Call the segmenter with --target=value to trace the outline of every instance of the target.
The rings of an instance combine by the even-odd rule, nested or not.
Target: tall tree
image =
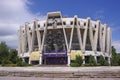
[[[1,64],[3,59],[7,59],[9,55],[9,50],[5,42],[1,42],[0,45],[0,64]]]
[[[118,54],[117,53],[115,48],[114,47],[113,45],[112,47],[112,55],[111,64],[112,66],[116,66],[120,65],[120,55]]]
[[[9,59],[12,63],[16,64],[18,60],[18,58],[17,53],[18,53],[16,49],[11,49],[9,53]]]

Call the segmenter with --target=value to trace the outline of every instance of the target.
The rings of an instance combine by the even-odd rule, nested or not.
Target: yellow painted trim
[[[38,52],[32,52],[30,55],[30,60],[39,60],[40,58],[40,53]]]
[[[75,60],[76,59],[76,55],[78,55],[82,57],[82,52],[79,50],[71,50],[70,54],[70,58],[71,60]]]

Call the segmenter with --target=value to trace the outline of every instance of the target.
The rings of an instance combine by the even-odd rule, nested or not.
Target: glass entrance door
[[[49,58],[46,58],[46,64],[49,65],[63,65],[67,64],[67,57],[53,57],[55,58],[51,57],[47,57]]]

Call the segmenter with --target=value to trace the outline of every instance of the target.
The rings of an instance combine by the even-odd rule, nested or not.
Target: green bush
[[[13,63],[6,58],[5,57],[2,61],[2,65],[7,64],[11,64]]]
[[[9,60],[14,64],[16,64],[18,61],[19,57],[17,56],[17,52],[18,53],[16,49],[10,49],[9,52]]]
[[[92,56],[90,55],[89,61],[89,65],[92,66],[96,66],[96,62],[94,56]]]
[[[120,54],[116,52],[116,48],[115,50],[114,46],[112,46],[112,52],[111,65],[114,66],[120,66]]]
[[[107,63],[105,59],[101,54],[100,57],[100,58],[98,62],[100,65],[101,66],[105,66]]]
[[[75,60],[72,60],[70,66],[73,67],[77,67],[81,66],[83,62],[82,57],[77,55]]]
[[[104,67],[105,66],[109,66],[110,64],[109,65],[108,61],[105,61]]]
[[[25,62],[18,62],[17,65],[18,66],[22,67],[27,66],[32,66],[32,65]]]
[[[70,66],[73,67],[79,67],[79,64],[74,62],[75,63],[71,62]]]
[[[2,64],[2,66],[7,67],[16,67],[18,65],[14,64]]]
[[[92,65],[88,64],[85,64],[82,66],[87,66],[88,67]]]
[[[120,54],[117,54],[117,62],[120,67]]]
[[[96,65],[86,64],[82,65],[88,67],[95,66],[100,66],[100,64],[98,63],[94,64]]]
[[[76,58],[75,62],[79,64],[79,66],[81,66],[83,62],[82,57],[77,55]]]

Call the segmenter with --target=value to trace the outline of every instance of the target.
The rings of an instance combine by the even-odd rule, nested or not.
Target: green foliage
[[[90,67],[93,66],[102,66],[98,63],[94,64],[96,65],[92,65],[88,63],[83,65],[84,66]]]
[[[95,66],[96,64],[96,62],[94,56],[90,55],[89,62],[90,67],[91,66]]]
[[[18,62],[17,65],[18,66],[22,67],[26,66],[30,66],[32,65],[25,62]]]
[[[116,56],[117,55],[116,50],[113,45],[112,48],[112,56]]]
[[[117,58],[116,56],[117,60],[117,62],[120,67],[120,54],[117,54]]]
[[[12,64],[12,62],[6,58],[5,57],[2,61],[2,64]]]
[[[9,50],[6,44],[4,43],[6,42],[1,42],[0,45],[0,63],[1,65],[2,61],[4,58],[8,58],[9,55],[9,51],[7,50]]]
[[[77,55],[75,60],[71,61],[71,62],[70,66],[73,67],[77,67],[81,66],[83,62],[82,57]]]
[[[112,55],[111,64],[113,66],[120,66],[120,54],[115,54],[117,55]]]
[[[105,60],[103,56],[101,55],[100,54],[100,58],[98,62],[100,65],[100,66],[104,66],[105,64]]]
[[[76,58],[75,62],[79,64],[79,66],[81,66],[83,62],[82,57],[80,56],[76,56]]]
[[[111,64],[107,63],[109,62],[105,60],[105,62],[104,66],[109,66]]]
[[[117,54],[116,50],[112,45],[112,54],[111,65],[114,66],[120,66],[120,54]]]
[[[17,50],[15,49],[8,49],[8,48],[5,42],[1,42],[0,45],[0,64],[2,64],[2,66],[31,66],[29,64],[22,61],[22,59],[17,56]]]
[[[2,64],[2,66],[7,67],[16,67],[18,65],[14,64]]]
[[[19,58],[17,55],[17,50],[15,49],[11,49],[9,53],[9,58],[12,63],[15,64],[18,62]]]
[[[108,60],[107,62],[104,57],[101,55],[100,54],[100,58],[98,62],[100,66],[109,66]]]
[[[75,62],[71,62],[70,66],[73,67],[79,67],[80,65],[79,64]]]

